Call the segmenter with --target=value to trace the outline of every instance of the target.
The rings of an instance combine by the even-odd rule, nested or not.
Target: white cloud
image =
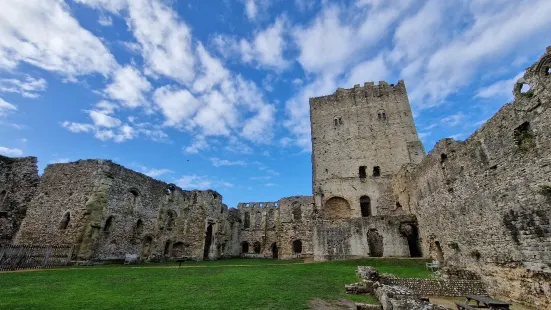
[[[255,0],[245,0],[245,12],[248,18],[248,19],[253,20],[256,18],[257,12],[257,7],[255,3]]]
[[[271,105],[262,105],[257,114],[251,118],[248,119],[245,123],[242,130],[242,136],[251,141],[261,143],[267,143],[271,141],[273,137],[273,133],[272,129],[274,125],[275,121],[275,107]]]
[[[80,123],[74,122],[65,121],[62,123],[62,127],[63,127],[70,131],[74,133],[87,132],[93,131],[94,127],[93,125],[89,124]]]
[[[454,127],[464,122],[466,117],[466,115],[462,112],[458,112],[458,113],[450,115],[441,119],[440,122],[445,125],[449,127]]]
[[[476,93],[475,98],[482,98],[486,99],[491,98],[506,98],[510,100],[514,99],[513,92],[513,88],[515,84],[524,74],[523,72],[510,79],[502,80],[493,83],[493,84],[480,88]]]
[[[151,177],[156,178],[166,174],[170,174],[175,172],[169,169],[156,169],[154,168],[148,169],[144,167],[143,166],[142,171],[143,173]]]
[[[212,57],[205,49],[202,44],[199,44],[196,50],[201,66],[201,73],[198,77],[193,84],[193,90],[197,92],[201,92],[212,89],[212,88],[228,78],[229,76],[229,72],[223,66],[220,61]]]
[[[153,75],[162,75],[170,78],[182,83],[190,82],[194,77],[194,60],[192,48],[192,38],[190,28],[178,18],[177,13],[161,1],[137,0],[128,1],[129,9],[129,14],[128,23],[133,32],[136,39],[142,47],[143,56],[147,70],[146,73]]]
[[[243,39],[240,42],[240,46],[242,58],[242,61],[246,63],[253,60],[257,61],[259,65],[269,68],[280,70],[288,66],[288,62],[284,58],[284,52],[286,47],[284,38],[284,34],[286,30],[286,22],[285,18],[281,17],[276,20],[274,24],[256,34],[251,43]]]
[[[351,69],[347,77],[347,82],[339,84],[343,87],[347,87],[351,88],[356,84],[360,84],[362,87],[364,82],[371,81],[384,81],[390,74],[390,70],[387,66],[381,54],[373,59],[368,60],[358,64]]]
[[[106,15],[100,15],[98,19],[98,23],[102,26],[106,27],[108,26],[112,26],[112,18],[110,16]]]
[[[179,179],[176,181],[176,185],[184,189],[192,189],[205,190],[210,188],[212,184],[212,182],[205,177],[203,176],[199,176],[194,174],[192,175],[187,175],[183,176]]]
[[[60,157],[62,158],[56,158],[50,161],[49,164],[66,163],[67,163],[71,161],[70,159],[65,157]]]
[[[0,79],[0,92],[9,93],[20,93],[23,97],[32,98],[36,98],[40,95],[36,93],[46,90],[47,84],[46,80],[42,78],[37,79],[27,75],[24,79],[20,80],[15,78],[5,79]]]
[[[95,126],[100,127],[112,128],[117,127],[121,125],[121,121],[117,118],[109,115],[101,111],[91,110],[88,113],[93,122]]]
[[[0,116],[2,116],[6,114],[7,112],[11,111],[15,111],[18,109],[14,105],[7,102],[1,98],[0,99]]]
[[[0,146],[0,154],[7,156],[14,157],[23,155],[23,151],[19,149],[15,148],[11,148]]]
[[[21,61],[43,69],[59,73],[72,79],[76,76],[94,73],[108,75],[117,65],[113,56],[100,40],[87,30],[81,27],[76,19],[71,16],[69,7],[61,0],[44,1],[30,0],[26,1],[10,0],[4,0],[0,12],[0,18],[2,22],[0,28],[0,68],[10,70],[15,69]]]
[[[108,85],[104,91],[107,96],[114,100],[119,100],[126,107],[133,108],[148,105],[144,95],[151,90],[151,85],[147,79],[141,75],[141,73],[135,68],[131,66],[125,66],[118,69],[114,74],[112,82]]]
[[[241,160],[235,161],[226,160],[214,157],[209,159],[214,167],[231,166],[245,166],[248,164],[247,163]]]
[[[192,144],[184,148],[184,152],[187,153],[192,154],[196,154],[203,150],[208,150],[210,147],[209,143],[206,140],[204,136],[196,136],[193,141]]]
[[[153,95],[153,100],[155,103],[161,110],[166,120],[164,125],[178,127],[184,125],[184,123],[189,124],[186,126],[191,126],[191,119],[193,115],[195,115],[201,104],[190,92],[184,89],[180,89],[175,86],[163,86],[163,87],[156,89]]]

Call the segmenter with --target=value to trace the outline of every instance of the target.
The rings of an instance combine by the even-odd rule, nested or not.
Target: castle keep
[[[184,257],[198,260],[231,257],[310,258],[316,260],[346,259],[364,257],[431,257],[447,267],[467,270],[481,279],[491,294],[546,308],[551,306],[551,136],[551,46],[514,86],[515,101],[505,106],[464,142],[444,138],[426,155],[416,131],[404,82],[356,85],[353,89],[338,89],[334,94],[310,99],[312,139],[312,196],[285,197],[276,202],[248,202],[231,209],[223,204],[221,195],[214,191],[186,191],[105,160],[89,160],[49,165],[39,178],[36,157],[16,158],[0,157],[0,245],[63,245],[72,247],[72,261],[89,261],[122,260],[126,254],[136,254],[144,261],[172,260]],[[529,85],[530,91],[522,92],[523,85]]]

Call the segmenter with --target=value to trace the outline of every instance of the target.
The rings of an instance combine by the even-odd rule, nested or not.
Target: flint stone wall
[[[551,181],[551,101],[551,76],[548,72],[551,62],[551,46],[537,63],[529,68],[514,88],[515,101],[504,106],[466,141],[442,140],[418,166],[408,165],[394,176],[393,191],[398,201],[417,216],[424,252],[445,264],[471,270],[477,273],[487,286],[489,293],[494,296],[507,298],[543,308],[551,308]],[[522,84],[528,84],[531,88],[525,94],[521,92]]]
[[[17,244],[44,245],[67,245],[74,246],[74,260],[123,260],[126,254],[138,254],[142,260],[157,260],[187,257],[199,260],[215,258],[226,255],[230,256],[232,252],[232,224],[228,220],[231,216],[226,206],[222,204],[222,197],[214,191],[185,191],[173,185],[158,181],[109,161],[99,160],[84,160],[71,163],[49,165],[40,180],[37,193],[31,202],[26,216],[16,238]],[[205,252],[206,235],[210,224],[212,228],[210,245]]]
[[[0,155],[0,246],[9,245],[11,244],[26,214],[28,206],[34,195],[39,181],[37,162],[37,157],[10,158]]]

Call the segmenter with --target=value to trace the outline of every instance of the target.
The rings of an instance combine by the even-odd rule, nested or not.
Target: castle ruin
[[[221,195],[214,191],[186,191],[172,184],[161,182],[106,160],[89,160],[49,165],[39,178],[36,157],[16,158],[0,157],[0,245],[65,245],[73,247],[73,261],[99,261],[122,260],[127,253],[137,254],[143,261],[160,261],[186,257],[198,260],[231,257],[310,258],[316,260],[346,259],[365,257],[430,257],[449,267],[466,269],[477,274],[483,281],[492,295],[502,296],[531,305],[551,308],[551,134],[551,46],[546,52],[525,74],[514,87],[515,101],[506,105],[464,142],[444,138],[426,155],[416,131],[404,82],[356,85],[353,89],[339,89],[332,95],[310,99],[312,138],[312,196],[285,197],[276,202],[241,203],[234,209],[223,204]],[[530,91],[522,92],[524,83],[530,86]]]

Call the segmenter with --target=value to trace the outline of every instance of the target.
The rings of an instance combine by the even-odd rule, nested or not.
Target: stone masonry
[[[83,160],[71,163],[49,165],[42,176],[38,176],[35,158],[0,158],[0,244],[68,245],[73,247],[74,260],[84,261],[121,260],[127,254],[137,254],[142,260],[153,261],[186,258],[198,260],[240,256],[284,259],[309,258],[324,260],[366,257],[430,257],[441,262],[449,270],[455,270],[448,278],[471,275],[481,279],[491,295],[515,300],[544,309],[551,307],[551,136],[551,46],[514,86],[515,101],[506,105],[464,142],[443,138],[427,156],[417,135],[404,82],[394,85],[383,82],[358,85],[351,89],[338,89],[334,94],[310,99],[312,139],[312,196],[285,197],[275,202],[242,203],[233,209],[223,204],[221,195],[214,191],[187,191],[138,173],[106,160]]]
[[[0,246],[10,244],[26,214],[28,206],[35,193],[39,178],[38,176],[37,157],[11,158],[0,156]]]
[[[465,141],[442,139],[419,165],[406,165],[393,178],[393,191],[397,201],[417,216],[424,253],[448,265],[472,270],[482,278],[492,295],[503,296],[545,309],[551,309],[551,137],[549,129],[551,125],[551,46],[540,60],[530,67],[514,87],[515,101],[506,105],[492,118]],[[531,88],[526,93],[521,91],[523,83]]]

